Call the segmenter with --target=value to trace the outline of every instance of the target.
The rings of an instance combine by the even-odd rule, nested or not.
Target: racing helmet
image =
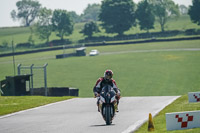
[[[104,77],[106,80],[110,80],[113,76],[113,74],[112,70],[106,70],[104,73]]]

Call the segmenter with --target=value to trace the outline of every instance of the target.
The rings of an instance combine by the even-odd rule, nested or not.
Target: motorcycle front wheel
[[[105,115],[106,125],[110,125],[111,123],[111,106],[105,106]]]

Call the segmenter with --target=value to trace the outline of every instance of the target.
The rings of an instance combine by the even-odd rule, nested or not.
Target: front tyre
[[[106,125],[110,125],[111,123],[111,106],[105,106],[105,115]]]

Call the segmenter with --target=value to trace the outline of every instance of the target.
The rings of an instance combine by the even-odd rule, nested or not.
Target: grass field
[[[40,106],[51,103],[56,102],[73,98],[74,97],[51,97],[35,96],[14,96],[4,97],[0,96],[0,116],[3,115],[19,111],[32,108],[35,107]]]
[[[154,124],[155,128],[155,131],[152,133],[164,133],[168,132],[173,133],[198,133],[200,132],[200,128],[189,129],[185,130],[181,130],[167,131],[166,126],[165,113],[178,112],[191,111],[200,110],[200,103],[188,103],[188,96],[186,95],[184,95],[178,99],[174,102],[168,106],[163,110],[154,118],[153,119]],[[139,130],[134,133],[150,133],[147,131],[148,127],[148,123],[145,123],[143,126],[138,129]]]
[[[106,69],[112,69],[114,72],[114,78],[122,92],[122,96],[152,96],[175,95],[183,95],[190,91],[199,91],[200,87],[199,80],[200,82],[200,68],[199,70],[200,62],[199,60],[200,56],[200,51],[182,51],[148,52],[131,52],[120,54],[101,55],[94,57],[74,57],[62,59],[55,59],[55,54],[60,54],[64,51],[61,50],[57,51],[46,52],[24,55],[16,56],[16,64],[28,65],[35,64],[35,66],[40,65],[49,64],[47,68],[47,79],[49,87],[72,87],[79,88],[81,97],[93,97],[92,89],[97,79],[102,76]],[[142,50],[176,49],[181,48],[200,48],[200,40],[194,41],[180,41],[172,42],[152,43],[128,45],[96,47],[87,47],[87,54],[92,49],[98,49],[101,53],[112,52]],[[6,57],[4,58],[0,58],[0,80],[4,79],[6,76],[13,75],[12,57]]]
[[[1,46],[3,42],[8,42],[10,47],[12,38],[16,44],[19,43],[23,43],[27,42],[30,35],[30,29],[27,27],[17,27],[13,28],[0,28],[0,44]],[[196,24],[192,23],[189,16],[187,14],[186,16],[182,16],[179,18],[174,18],[170,19],[165,28],[166,31],[173,30],[179,30],[196,29],[200,29],[200,27]],[[79,33],[82,29],[84,25],[84,23],[77,23],[74,25],[74,29],[73,34],[67,37],[64,38],[67,39],[68,39],[74,43],[72,44],[76,44],[78,41],[79,40],[84,39],[84,38],[83,34]],[[125,35],[136,34],[140,33],[144,33],[147,31],[141,31],[138,25],[137,27],[133,27],[128,31],[125,32]],[[95,33],[94,35],[95,37],[102,36],[107,36],[112,37],[118,35],[116,34],[109,34],[105,33],[105,29],[104,31],[102,28],[100,33]],[[45,42],[38,39],[38,35],[37,37],[34,33],[33,35],[33,39],[35,44],[37,45]],[[159,22],[155,22],[155,29],[150,30],[150,32],[159,32],[161,31],[160,26],[158,23]],[[50,41],[52,40],[59,39],[54,32],[52,34],[50,37]]]

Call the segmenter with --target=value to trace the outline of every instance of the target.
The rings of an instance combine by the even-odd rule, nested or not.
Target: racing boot
[[[99,101],[97,101],[98,112],[100,112]]]
[[[100,106],[99,108],[100,102],[100,98],[98,98],[97,101],[98,112],[100,112]]]
[[[118,106],[117,104],[116,112],[119,112]]]

